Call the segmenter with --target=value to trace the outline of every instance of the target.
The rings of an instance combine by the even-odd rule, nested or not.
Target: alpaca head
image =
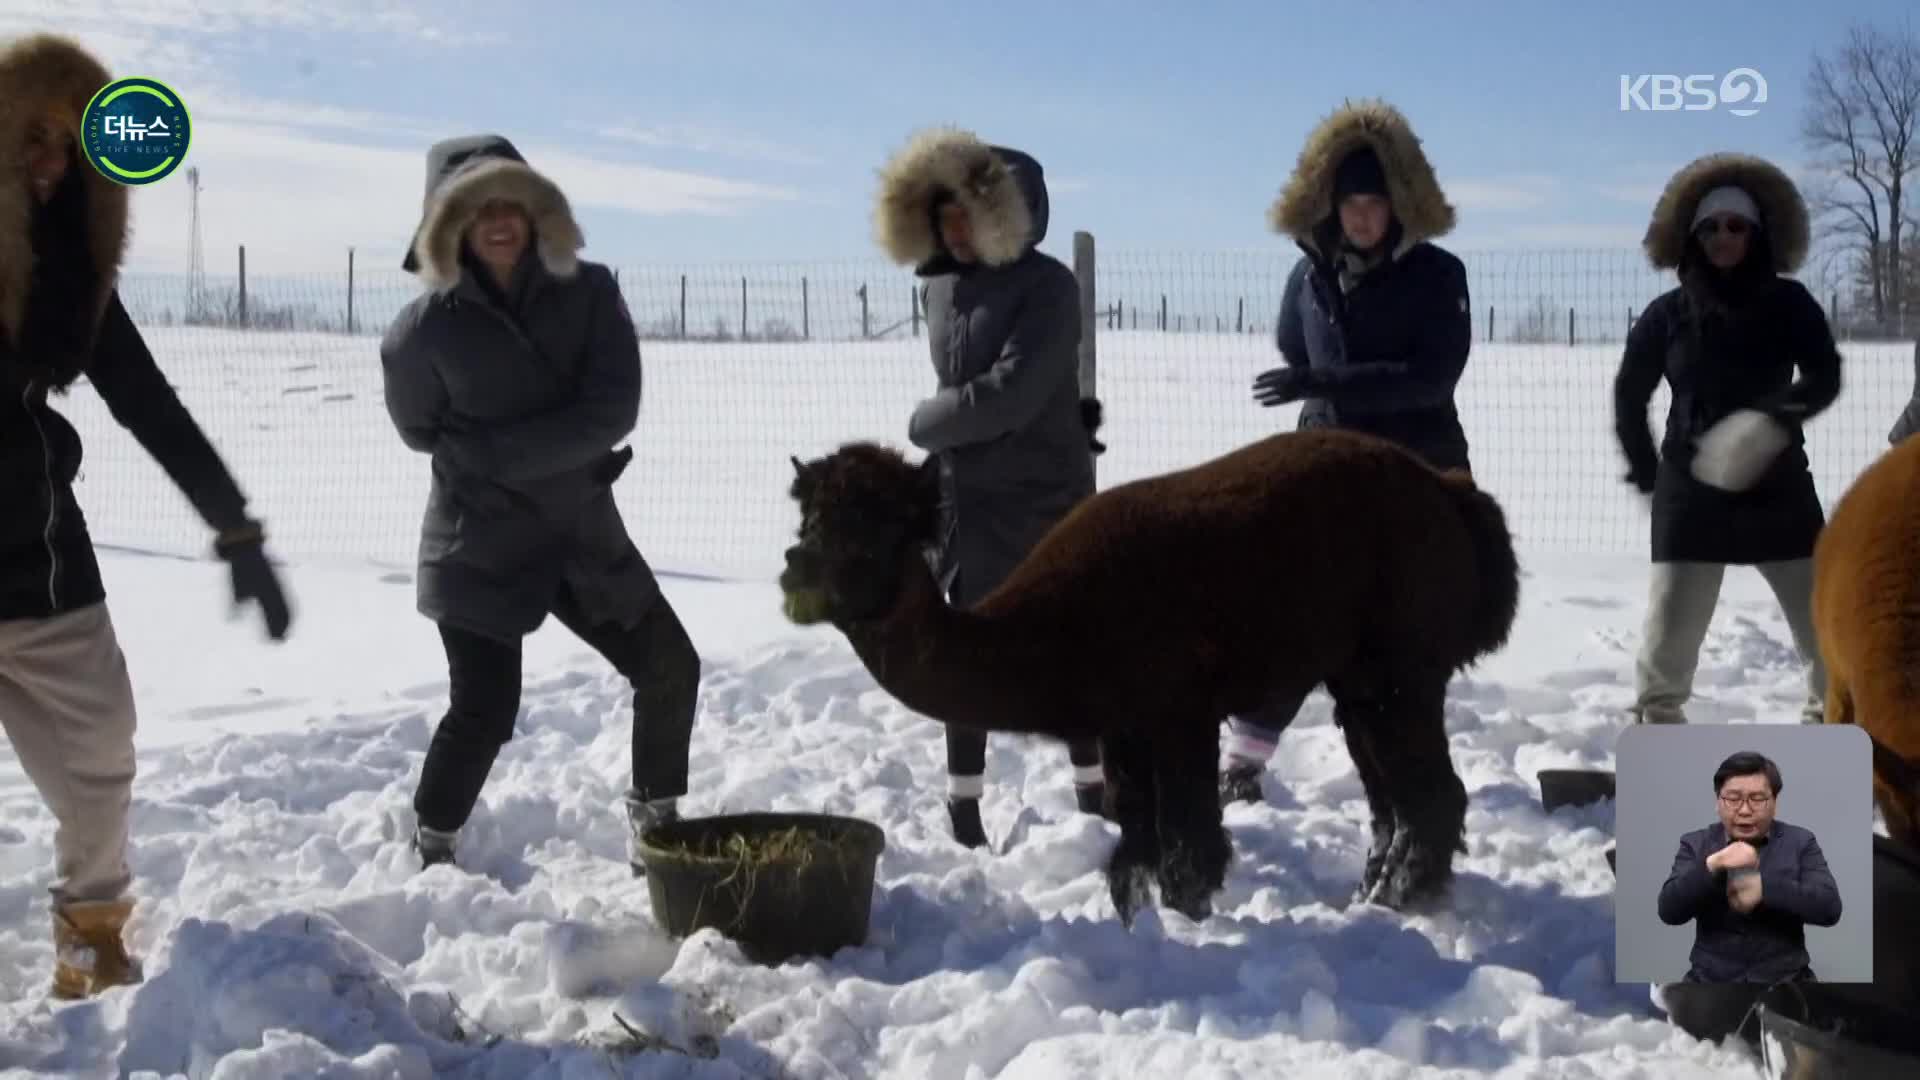
[[[930,457],[916,466],[894,451],[870,442],[847,443],[830,455],[805,462],[791,458],[796,473],[789,492],[801,510],[797,542],[785,552],[786,565],[779,579],[788,619],[802,626],[828,621],[839,627],[887,615],[899,594],[903,561],[912,549],[934,540],[940,495],[937,464]]]

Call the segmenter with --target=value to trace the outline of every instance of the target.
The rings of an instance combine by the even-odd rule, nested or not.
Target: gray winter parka
[[[593,622],[634,626],[658,596],[657,580],[628,534],[610,491],[627,458],[613,449],[636,425],[642,382],[638,339],[616,282],[606,266],[575,259],[582,238],[563,194],[497,135],[446,140],[430,149],[425,214],[405,263],[431,287],[397,314],[381,345],[387,412],[406,446],[432,457],[432,479],[419,544],[418,610],[435,621],[506,641],[538,629],[564,586]],[[494,198],[518,202],[533,220],[533,238],[504,295],[483,281],[479,267],[462,254],[461,235],[482,204]]]
[[[1094,490],[1093,450],[1081,403],[1077,353],[1082,334],[1076,277],[1064,263],[1034,249],[1047,233],[1049,201],[1041,164],[1024,152],[986,144],[963,132],[937,131],[916,138],[884,169],[878,225],[890,254],[924,278],[930,352],[938,389],[915,409],[908,424],[908,439],[941,462],[945,507],[936,568],[956,604],[971,605],[993,590],[1060,519]],[[979,262],[961,265],[942,249],[934,217],[940,197],[956,198],[969,210]]]

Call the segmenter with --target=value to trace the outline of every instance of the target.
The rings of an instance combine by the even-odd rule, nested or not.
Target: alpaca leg
[[[1160,739],[1155,756],[1155,781],[1160,855],[1157,878],[1162,903],[1197,921],[1212,914],[1212,896],[1222,888],[1232,853],[1230,838],[1222,823],[1222,810],[1215,787],[1215,739],[1213,727],[1203,724],[1171,729],[1178,736]]]
[[[1101,752],[1105,781],[1106,816],[1119,825],[1120,838],[1111,855],[1106,870],[1110,894],[1123,925],[1130,926],[1134,913],[1151,900],[1150,889],[1154,868],[1159,860],[1159,844],[1155,816],[1156,799],[1152,743],[1121,736],[1111,736],[1101,739]]]
[[[1373,891],[1388,861],[1396,837],[1397,815],[1386,773],[1373,742],[1384,724],[1383,712],[1379,702],[1362,686],[1349,682],[1329,683],[1328,688],[1335,701],[1335,721],[1344,734],[1349,752],[1369,805],[1372,838],[1361,880],[1353,895],[1354,900],[1364,901]]]
[[[1388,797],[1389,787],[1372,743],[1379,726],[1377,713],[1356,716],[1350,712],[1342,726],[1349,752],[1367,797],[1371,816],[1371,840],[1361,880],[1353,895],[1354,900],[1363,901],[1372,893],[1381,876],[1396,837],[1396,814],[1392,800]]]
[[[1453,854],[1464,851],[1464,823],[1468,800],[1465,787],[1453,765],[1444,724],[1445,679],[1433,678],[1403,683],[1392,697],[1381,727],[1375,729],[1373,742],[1400,825],[1370,900],[1397,909],[1441,892],[1451,880]]]

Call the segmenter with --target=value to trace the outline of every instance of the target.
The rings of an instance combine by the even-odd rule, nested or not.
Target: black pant
[[[1758,1044],[1759,1030],[1754,1008],[1760,1002],[1797,1019],[1806,1014],[1804,997],[1796,991],[1796,987],[1813,985],[1817,981],[1810,967],[1799,972],[1771,983],[1747,982],[1706,983],[1692,968],[1680,983],[1666,985],[1663,990],[1671,1023],[1698,1039],[1715,1043],[1736,1032],[1750,1044]]]
[[[947,723],[945,730],[948,772],[950,776],[978,777],[984,775],[988,731]],[[975,573],[970,576],[964,570],[954,575],[948,591],[949,602],[955,606],[969,607],[987,594],[1006,574],[991,575]],[[1097,739],[1068,740],[1069,760],[1076,767],[1100,765],[1102,760]]]
[[[571,592],[563,587],[552,609],[553,616],[612,664],[633,685],[632,796],[645,800],[685,795],[688,783],[688,754],[701,665],[696,650],[665,596],[659,596],[636,626],[590,625],[583,618]],[[500,748],[512,737],[521,697],[522,641],[505,641],[444,624],[439,627],[450,669],[450,704],[430,743],[413,803],[421,825],[444,832],[456,832],[468,819]]]

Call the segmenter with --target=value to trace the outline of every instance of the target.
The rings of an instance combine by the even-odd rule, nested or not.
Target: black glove
[[[1253,387],[1255,400],[1264,407],[1273,407],[1297,401],[1310,395],[1314,388],[1314,374],[1308,369],[1284,366],[1266,371],[1254,378]]]
[[[633,449],[629,446],[625,446],[609,451],[597,464],[592,475],[595,481],[604,486],[611,486],[624,472],[633,457]]]
[[[1105,420],[1102,401],[1094,397],[1085,397],[1080,400],[1080,412],[1083,425],[1086,429],[1092,454],[1097,456],[1105,452],[1108,447],[1094,436]]]
[[[285,640],[292,618],[285,596],[275,572],[264,554],[264,534],[256,521],[243,526],[223,533],[215,542],[215,552],[230,565],[234,602],[236,606],[252,600],[260,604],[269,636],[276,641]]]
[[[1636,463],[1630,467],[1623,479],[1637,488],[1642,495],[1650,495],[1655,491],[1658,464],[1657,460]]]

